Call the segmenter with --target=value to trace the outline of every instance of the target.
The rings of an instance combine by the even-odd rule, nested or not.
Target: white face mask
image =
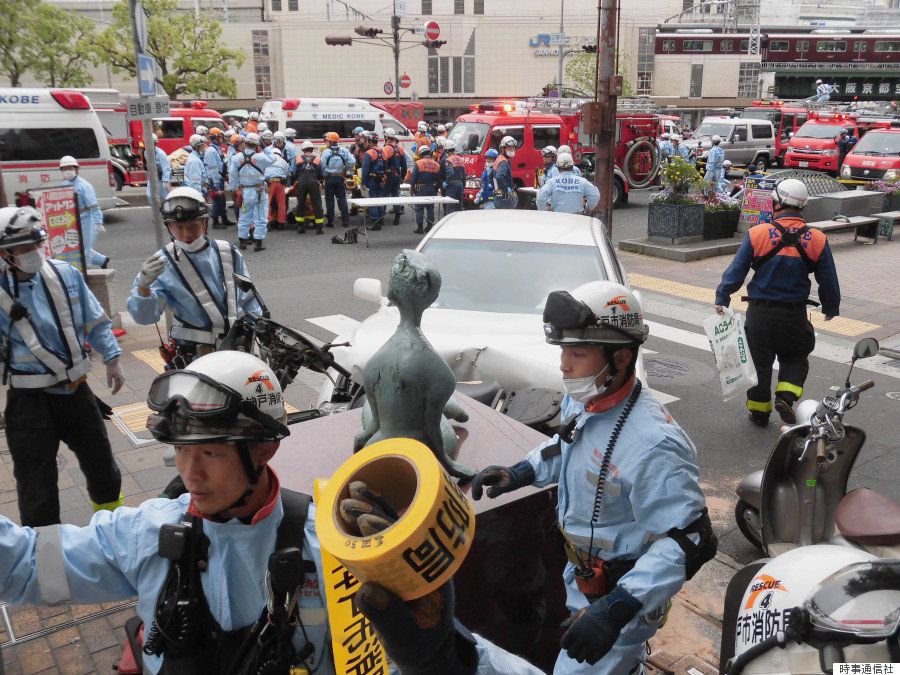
[[[582,378],[563,378],[563,384],[566,391],[572,399],[578,402],[585,403],[589,400],[595,397],[603,394],[608,390],[612,377],[608,377],[600,387],[595,383],[609,367],[608,363],[600,372],[595,375]]]
[[[514,150],[507,150],[506,152],[506,156],[509,157],[513,157],[516,153],[516,151]]]
[[[23,254],[19,254],[14,257],[14,263],[17,268],[24,273],[29,274],[34,274],[41,270],[44,259],[42,250],[38,248]]]
[[[207,245],[208,241],[207,235],[199,237],[189,244],[176,239],[174,242],[175,246],[184,251],[190,253],[197,252],[201,250]]]
[[[62,170],[62,176],[64,180],[74,180],[77,174],[75,170],[70,170]]]

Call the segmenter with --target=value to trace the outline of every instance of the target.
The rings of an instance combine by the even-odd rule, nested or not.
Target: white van
[[[102,125],[88,98],[83,93],[66,89],[0,88],[0,169],[9,205],[24,204],[28,189],[58,186],[63,182],[57,163],[66,154],[76,158],[80,165],[79,174],[94,187],[101,210],[116,206],[114,177],[106,136]]]
[[[297,134],[295,143],[308,140],[318,145],[322,144],[325,133],[333,131],[338,133],[343,143],[353,142],[353,128],[362,127],[368,131],[374,130],[381,136],[386,128],[393,128],[397,133],[399,142],[409,154],[413,154],[414,142],[412,131],[385,111],[362,99],[324,98],[283,98],[265,102],[261,109],[260,120],[265,121],[273,132],[293,128]]]

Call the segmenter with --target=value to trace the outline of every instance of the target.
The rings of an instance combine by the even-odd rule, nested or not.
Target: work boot
[[[765,427],[768,425],[769,421],[770,414],[766,412],[756,411],[749,411],[749,420],[754,424],[761,427]]]
[[[413,233],[419,234],[423,234],[424,232],[423,228],[421,223],[417,223],[417,226]]]
[[[434,224],[433,222],[428,222],[425,227],[424,232],[427,233],[431,230]]]
[[[793,409],[792,401],[785,398],[780,397],[776,397],[774,408],[784,423],[790,425],[795,425],[797,421],[796,415]]]
[[[254,251],[256,252],[266,250],[266,247],[265,247],[262,239],[257,239],[259,240],[255,240]]]
[[[394,211],[394,216],[393,225],[397,226],[398,225],[399,225],[401,214],[399,211]]]
[[[223,223],[223,218],[220,216],[213,216],[213,229],[223,229],[226,227]]]
[[[235,227],[237,223],[233,221],[228,220],[226,215],[221,217],[225,228]]]
[[[327,227],[334,229],[334,225],[332,221],[329,221],[326,223]]]
[[[298,228],[297,232],[300,234],[306,234],[305,219],[300,219],[296,221],[298,222]]]
[[[347,228],[349,227],[349,221],[342,221],[342,227]]]
[[[239,238],[239,249],[243,251],[247,249],[247,240],[242,238]]]

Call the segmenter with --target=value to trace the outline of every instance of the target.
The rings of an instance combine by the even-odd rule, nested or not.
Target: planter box
[[[724,210],[710,212],[704,211],[703,222],[703,240],[731,238],[736,231],[740,215],[740,210],[736,209]]]
[[[682,244],[703,241],[703,223],[704,209],[702,205],[690,205],[658,204],[650,203],[648,217],[648,236],[651,240],[667,242],[673,244]]]
[[[884,198],[884,211],[893,211],[900,210],[900,191],[890,193],[885,193]]]

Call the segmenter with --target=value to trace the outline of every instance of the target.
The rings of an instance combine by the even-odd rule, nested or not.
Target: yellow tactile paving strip
[[[158,348],[153,348],[151,349],[136,350],[131,353],[137,358],[145,363],[157,372],[162,374],[165,364],[159,352]]]
[[[708,288],[635,273],[629,273],[628,278],[632,287],[661,293],[690,300],[710,306],[715,304],[715,290]],[[816,330],[853,337],[878,329],[882,326],[867,322],[843,317],[837,317],[827,323],[822,314],[818,311],[809,313],[811,322]],[[739,291],[734,294],[731,304],[732,308],[739,311],[746,311],[747,303],[738,299],[741,295],[745,295],[747,291],[746,287],[742,287]]]

